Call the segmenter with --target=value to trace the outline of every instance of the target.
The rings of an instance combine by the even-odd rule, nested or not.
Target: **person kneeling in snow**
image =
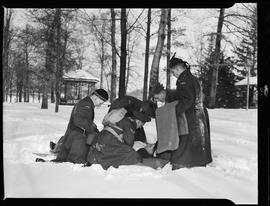
[[[152,120],[146,115],[138,111],[134,111],[132,117],[125,117],[118,122],[115,123],[115,125],[111,124],[106,124],[104,128],[97,136],[90,147],[87,157],[88,167],[92,164],[100,164],[105,170],[112,166],[117,168],[121,165],[137,165],[135,164],[150,166],[156,168],[156,165],[161,167],[163,166],[162,162],[155,161],[159,164],[152,166],[153,162],[148,164],[148,161],[144,161],[140,154],[133,149],[134,139],[135,130],[143,126],[147,122]],[[143,163],[146,162],[146,164]]]
[[[58,145],[58,151],[56,159],[50,161],[57,162],[63,162],[82,163],[86,163],[86,157],[89,147],[90,141],[87,145],[87,141],[90,139],[93,140],[99,131],[94,123],[94,107],[102,104],[108,100],[108,93],[103,89],[98,89],[93,92],[91,96],[87,96],[78,102],[74,107],[72,111],[70,119],[67,130],[65,134]]]
[[[156,117],[155,116],[155,111],[157,107],[156,103],[153,102],[149,100],[142,101],[135,97],[126,95],[120,98],[115,99],[111,104],[109,109],[108,112],[109,113],[113,110],[124,109],[125,111],[124,117],[131,117],[133,116],[133,111],[136,111],[141,112],[152,118]],[[149,148],[153,146],[148,144],[147,143],[145,132],[143,127],[142,127],[135,129],[134,140],[135,141],[140,141],[147,144],[147,148]],[[59,139],[59,140],[56,145],[55,143],[51,141],[50,144],[50,152],[55,153],[55,154],[59,152],[64,136]],[[145,154],[144,156],[149,154],[147,152],[140,150]],[[123,117],[120,113],[118,118],[122,119]]]

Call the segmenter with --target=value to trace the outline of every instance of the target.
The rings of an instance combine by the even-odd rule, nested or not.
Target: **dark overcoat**
[[[99,133],[93,143],[90,147],[87,157],[87,161],[91,164],[100,164],[104,169],[108,169],[111,166],[118,168],[121,165],[133,165],[138,163],[142,161],[140,156],[132,147],[134,143],[134,134],[136,127],[136,122],[126,117],[116,123],[116,126],[122,129],[124,131],[114,130],[118,134],[122,134],[122,142],[112,133],[104,129]]]
[[[168,91],[166,98],[166,102],[170,102],[178,100],[178,104],[176,106],[176,116],[180,116],[180,114],[184,112],[186,116],[188,124],[188,128],[189,134],[180,136],[179,146],[177,150],[171,152],[170,157],[171,163],[177,167],[183,167],[204,166],[212,161],[210,140],[209,127],[207,123],[207,119],[205,115],[205,109],[203,106],[202,97],[202,93],[201,87],[196,77],[193,76],[189,70],[185,70],[178,78],[176,84],[177,88],[173,92],[173,90]]]
[[[132,112],[135,111],[140,111],[140,110],[142,106],[142,101],[134,97],[126,95],[126,96],[119,98],[115,99],[111,104],[109,111],[109,112],[113,109],[125,108],[127,111],[126,117],[131,117],[133,116]],[[135,134],[135,141],[139,141],[146,142],[146,137],[145,132],[143,127],[136,129]]]
[[[70,118],[67,130],[61,141],[61,145],[59,151],[55,160],[55,162],[65,162],[82,163],[86,163],[86,157],[89,147],[86,143],[87,134],[94,134],[98,133],[98,129],[94,123],[94,104],[90,97],[88,96],[78,102],[73,108]],[[85,130],[85,133],[82,131]]]

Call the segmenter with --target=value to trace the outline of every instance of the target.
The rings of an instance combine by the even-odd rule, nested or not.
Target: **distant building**
[[[99,80],[99,79],[93,76],[88,72],[83,70],[74,70],[76,71],[71,71],[63,75],[62,82],[60,98],[60,104],[68,104],[73,105],[86,96],[91,94],[95,89],[95,84],[100,81]]]
[[[253,76],[255,77],[249,77],[249,106],[253,107],[257,107],[258,98],[257,81],[257,76]],[[235,86],[243,87],[247,87],[248,80],[246,79],[248,78],[244,78],[244,79],[236,83],[235,82]],[[246,96],[247,90],[244,89],[242,90],[246,92],[240,92],[242,93],[238,95],[245,96]]]

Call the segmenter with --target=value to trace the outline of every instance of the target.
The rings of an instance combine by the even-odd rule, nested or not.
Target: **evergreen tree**
[[[242,97],[237,95],[240,89],[242,89],[236,86],[235,87],[235,83],[240,80],[239,79],[233,72],[234,68],[231,64],[230,58],[228,58],[224,60],[223,54],[220,60],[220,63],[223,64],[219,69],[219,75],[217,89],[216,106],[222,108],[238,108],[244,105],[245,101],[246,100]]]
[[[241,77],[237,76],[234,72],[236,68],[232,66],[233,62],[230,58],[224,59],[224,55],[221,53],[219,61],[220,66],[219,67],[219,72],[217,88],[216,99],[216,108],[238,108],[244,106],[245,102],[245,96],[239,95],[242,89],[243,88],[235,86],[235,83],[239,81]],[[211,85],[212,69],[214,61],[213,58],[213,53],[211,53],[209,57],[205,59],[204,64],[203,62],[201,71],[200,78],[202,84],[203,91],[204,97],[204,103],[206,107],[209,107],[210,99],[210,91]]]

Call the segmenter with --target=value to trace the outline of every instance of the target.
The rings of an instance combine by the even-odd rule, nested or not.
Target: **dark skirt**
[[[204,111],[200,110],[195,112],[195,114],[188,117],[189,133],[188,135],[183,135],[179,136],[179,146],[176,150],[172,151],[167,151],[156,155],[158,156],[156,157],[167,160],[170,160],[174,168],[190,167],[201,166],[205,166],[209,163],[212,162],[211,149],[210,137],[209,130],[209,121],[208,117],[205,117]]]

